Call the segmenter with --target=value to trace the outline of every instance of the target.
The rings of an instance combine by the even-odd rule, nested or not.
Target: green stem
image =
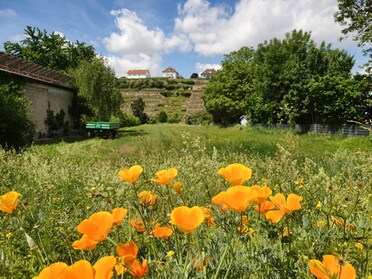
[[[217,279],[225,258],[227,254],[229,246],[229,244],[227,244],[225,248],[221,258],[219,264],[215,273],[213,279]]]

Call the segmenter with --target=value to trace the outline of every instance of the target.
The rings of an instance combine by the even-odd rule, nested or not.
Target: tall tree
[[[6,53],[13,55],[34,63],[59,71],[65,71],[70,68],[76,68],[81,61],[91,61],[96,56],[93,46],[86,46],[85,43],[81,43],[77,41],[74,43],[68,41],[65,37],[53,32],[49,35],[46,30],[41,31],[39,28],[29,26],[23,31],[25,31],[26,38],[19,43],[13,43],[9,41],[4,43],[4,49]]]
[[[360,47],[364,48],[367,53],[372,51],[371,45],[372,41],[372,0],[338,0],[338,10],[335,14],[335,20],[344,27],[342,33],[346,35],[352,34],[354,40],[357,41]]]
[[[115,87],[115,82],[116,78],[113,69],[106,65],[104,58],[94,58],[91,62],[85,61],[82,62],[77,69],[71,71],[71,75],[75,78],[75,85],[78,89],[78,95],[85,99],[89,108],[93,115],[91,120],[102,121],[109,121],[111,116],[115,115],[119,112],[122,101],[122,96]]]
[[[370,98],[366,81],[361,79],[353,79],[350,72],[354,62],[352,57],[343,50],[331,49],[331,45],[327,45],[323,42],[318,47],[311,38],[311,33],[294,30],[282,40],[276,38],[258,45],[257,49],[248,51],[245,47],[226,56],[222,63],[223,69],[210,81],[205,90],[204,98],[207,110],[212,114],[215,122],[220,123],[224,121],[228,123],[236,123],[241,114],[247,114],[251,122],[272,124],[281,123],[342,123],[348,120],[361,120],[366,99]],[[343,109],[334,109],[335,105]]]

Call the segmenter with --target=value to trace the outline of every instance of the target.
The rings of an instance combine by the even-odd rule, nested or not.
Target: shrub
[[[207,125],[213,122],[213,118],[212,115],[205,111],[200,111],[186,116],[186,124],[190,124],[194,125],[201,124]]]
[[[167,113],[163,111],[161,111],[158,116],[158,119],[160,123],[164,123],[167,122],[168,118]]]
[[[23,96],[23,91],[19,82],[13,80],[9,75],[3,74],[0,78],[0,145],[4,147],[12,147],[18,149],[31,143],[35,132],[35,126],[32,121],[28,117],[28,111],[29,101]]]

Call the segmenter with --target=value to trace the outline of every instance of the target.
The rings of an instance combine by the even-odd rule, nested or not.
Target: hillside
[[[124,100],[123,111],[129,114],[132,114],[131,104],[134,100],[140,97],[145,101],[145,113],[151,116],[153,116],[162,111],[163,111],[171,115],[177,114],[180,120],[186,113],[191,114],[205,110],[204,104],[202,99],[203,89],[208,82],[208,80],[202,79],[186,79],[172,80],[160,78],[155,79],[152,78],[148,79],[119,79],[119,87]]]

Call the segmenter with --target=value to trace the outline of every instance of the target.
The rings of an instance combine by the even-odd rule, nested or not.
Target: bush
[[[20,82],[14,80],[9,75],[3,74],[0,78],[0,146],[10,148],[18,149],[30,144],[32,142],[35,131],[35,125],[28,117],[28,108],[29,104],[28,100],[24,97]]]
[[[168,118],[167,113],[163,111],[161,111],[158,115],[158,119],[160,123],[164,123],[167,122]]]
[[[141,120],[137,117],[133,115],[125,113],[121,113],[118,117],[119,121],[120,122],[122,127],[126,127],[137,126],[141,124]]]
[[[168,113],[168,123],[179,123],[181,120],[184,114],[179,113],[175,112],[176,113]]]
[[[213,118],[212,115],[205,111],[200,111],[186,116],[186,124],[197,125],[199,124],[208,125],[213,122]]]

